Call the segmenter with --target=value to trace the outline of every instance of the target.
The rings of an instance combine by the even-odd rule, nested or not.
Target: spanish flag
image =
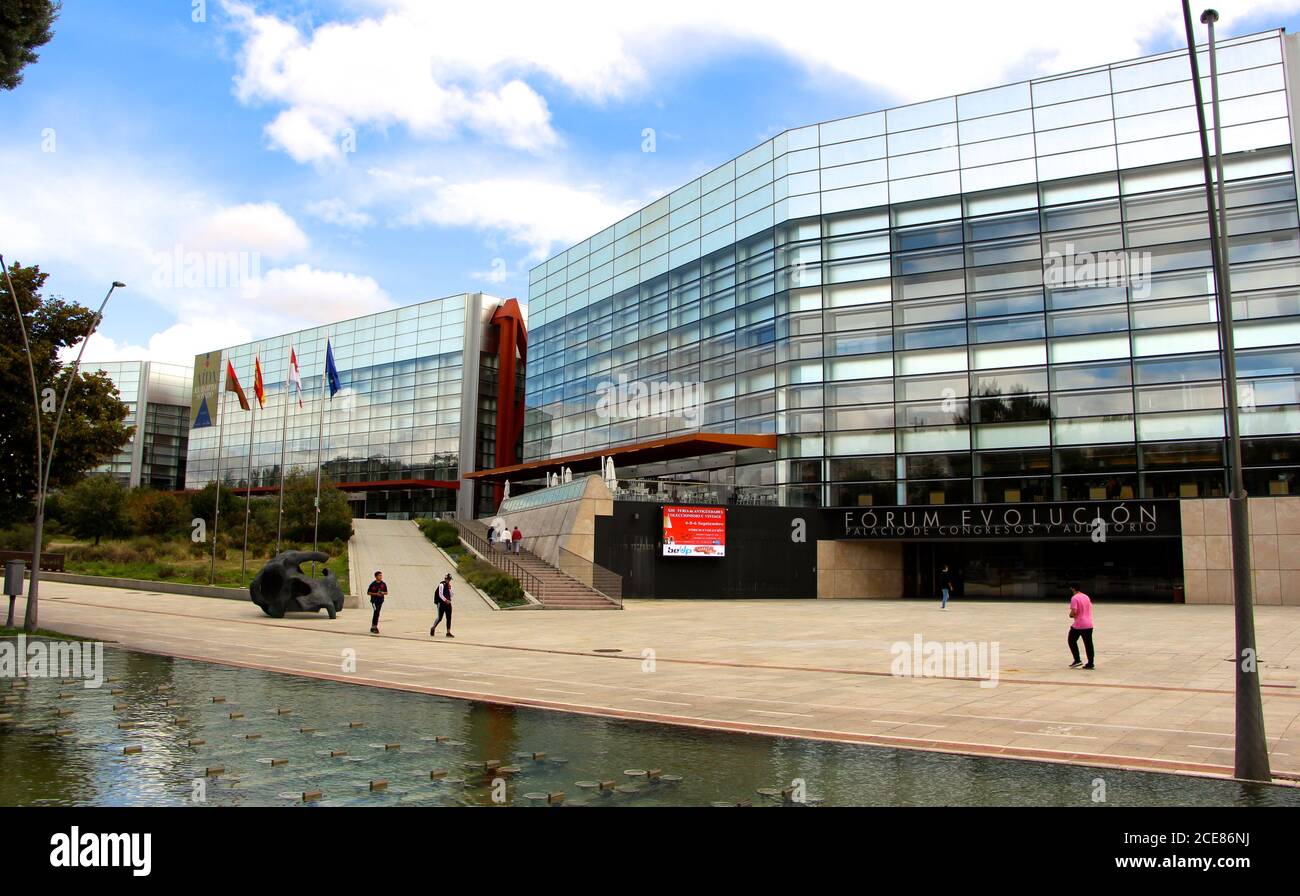
[[[262,370],[260,366],[260,357],[255,357],[255,368],[254,391],[258,401],[260,410],[265,408],[265,392],[263,380]]]
[[[224,391],[228,392],[232,392],[236,394],[241,408],[246,411],[251,410],[249,402],[236,374],[233,363],[228,360],[227,367],[226,381]]]

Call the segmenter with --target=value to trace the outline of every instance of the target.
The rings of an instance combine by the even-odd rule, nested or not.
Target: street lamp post
[[[1272,781],[1263,718],[1253,611],[1253,592],[1249,534],[1249,510],[1243,475],[1230,275],[1230,260],[1227,249],[1227,226],[1214,27],[1219,15],[1212,9],[1204,11],[1200,21],[1208,27],[1208,51],[1215,149],[1214,156],[1215,177],[1212,173],[1197,53],[1189,0],[1182,1],[1201,145],[1218,314],[1218,322],[1228,440],[1229,496],[1233,574],[1235,638],[1235,776],[1244,780]]]
[[[21,307],[7,265],[2,255],[0,255],[0,269],[3,269],[8,290],[15,308],[16,319],[22,338],[24,350],[28,363],[33,401],[33,424],[35,429],[37,501],[37,513],[35,525],[35,550],[39,553],[42,538],[42,504],[41,485],[43,473],[43,441],[41,427],[39,392],[29,340]],[[34,552],[30,587],[27,606],[29,614],[34,598],[34,591],[39,575],[39,554]],[[34,625],[27,630],[34,629]]]
[[[106,305],[115,289],[124,288],[125,284],[114,281],[91,320],[73,365],[69,372],[61,401],[58,405],[48,453],[44,452],[40,421],[41,411],[39,392],[30,345],[22,313],[12,281],[1,255],[0,267],[4,267],[7,286],[13,300],[28,362],[33,395],[34,424],[36,433],[37,485],[32,563],[23,628],[30,633],[38,627],[38,593],[45,507],[48,488],[61,421],[67,406],[72,386],[77,376],[87,343],[101,322]]]

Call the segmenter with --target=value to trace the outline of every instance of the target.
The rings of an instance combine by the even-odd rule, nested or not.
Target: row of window
[[[557,337],[572,345],[576,332],[588,323],[613,314],[622,323],[608,326],[609,331],[713,295],[774,273],[777,264],[798,274],[799,286],[817,285],[821,278],[820,253],[809,243],[783,247],[778,259],[769,233],[679,271],[658,278],[533,329],[533,358],[543,357],[555,350]],[[1135,237],[1144,246],[1204,237],[1204,217],[1194,213],[1204,207],[1204,188],[1183,187],[1126,201],[1122,210],[1117,199],[1107,198],[1040,213],[1045,232],[1076,231],[1044,242],[1035,252],[1064,253],[1072,244],[1074,252],[1115,250],[1124,246],[1119,223],[1170,215],[1183,222],[1171,230],[1169,223],[1149,224]],[[1023,261],[1014,254],[1024,252],[1026,234],[1038,232],[1039,211],[998,216],[984,221],[941,221],[904,229],[831,238],[830,220],[802,222],[802,230],[827,231],[824,258],[837,263],[825,279],[830,283],[866,278],[850,273],[867,265],[863,258],[884,253],[943,247],[979,236],[982,242],[999,234],[1008,244],[1002,257],[971,248],[972,258],[981,264]],[[1294,182],[1290,176],[1265,178],[1230,185],[1230,203],[1235,219],[1228,233],[1243,234],[1242,228],[1280,230],[1294,224]],[[1154,275],[1174,262],[1157,258],[1153,257],[1148,274]],[[889,227],[888,217],[880,215],[875,227]]]
[[[1087,175],[1054,182],[1043,172],[1027,171],[1023,185],[925,201],[904,202],[896,195],[893,207],[885,207],[886,196],[871,193],[877,187],[858,187],[822,194],[823,202],[816,203],[817,196],[791,198],[814,200],[811,209],[790,215],[793,219],[808,214],[827,213],[822,235],[907,226],[1020,209],[1044,207],[1196,186],[1204,181],[1191,143],[1170,155],[1189,161]],[[688,275],[699,262],[669,265],[657,263],[669,259],[670,240],[667,235],[655,241],[656,264],[649,263],[648,249],[633,250],[614,258],[614,247],[599,251],[611,257],[594,256],[563,276],[562,282],[545,289],[535,284],[530,298],[535,327],[556,323],[566,315],[614,294],[636,289],[644,300],[657,281],[674,275],[669,266]],[[1290,171],[1290,156],[1285,146],[1265,150],[1262,143],[1228,158],[1226,176],[1231,180]],[[704,255],[701,263],[720,255],[723,259],[752,243],[759,246],[803,240],[820,234],[802,222],[781,223],[773,233],[771,220],[765,227],[746,228],[749,234],[734,247],[722,243]],[[962,184],[934,183],[930,196],[961,193]],[[1290,140],[1285,120],[1279,118],[1280,128],[1270,143],[1285,144]],[[832,216],[835,204],[851,213]],[[1115,169],[1113,157],[1110,164],[1100,164],[1096,170]],[[841,194],[842,203],[828,201],[829,196]],[[1072,154],[1092,157],[1098,149]],[[716,267],[716,260],[699,268]],[[663,271],[652,276],[651,269]]]

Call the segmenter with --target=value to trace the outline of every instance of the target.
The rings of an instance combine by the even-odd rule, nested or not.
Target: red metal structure
[[[527,359],[527,335],[522,312],[516,299],[512,298],[502,303],[491,316],[490,323],[497,328],[497,350],[499,359],[495,461],[497,468],[519,463],[517,448],[523,433],[525,414],[523,391],[518,388],[519,373]],[[502,486],[499,482],[495,485],[494,503],[499,504],[503,497]]]

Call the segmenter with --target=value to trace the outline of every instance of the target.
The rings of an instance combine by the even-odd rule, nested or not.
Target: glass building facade
[[[190,488],[200,488],[218,476],[218,441],[221,445],[220,479],[238,489],[251,489],[253,494],[274,492],[279,486],[281,466],[289,471],[315,472],[320,438],[324,475],[347,492],[355,516],[403,519],[461,510],[467,514],[477,507],[471,483],[460,483],[461,473],[473,470],[484,440],[495,446],[495,395],[479,394],[485,380],[494,388],[497,347],[492,317],[504,301],[481,293],[455,295],[224,349],[220,366],[223,385],[226,360],[232,362],[253,410],[245,413],[232,393],[218,393],[219,413],[212,426],[191,430],[188,478]],[[330,399],[323,380],[327,337],[332,345],[342,389]],[[287,375],[291,348],[298,359],[303,388],[301,409]],[[253,387],[255,357],[260,358],[267,395],[266,409],[258,409]]]
[[[542,460],[693,432],[772,434],[778,447],[620,469],[619,476],[684,480],[764,493],[775,504],[843,507],[1225,496],[1224,397],[1200,148],[1187,53],[1155,56],[785,131],[531,270],[529,293],[531,336],[524,460]],[[1221,42],[1218,55],[1232,287],[1247,485],[1252,495],[1300,495],[1300,258],[1294,144],[1296,37],[1270,32]],[[698,386],[699,407],[692,414],[609,414],[598,403],[615,382]]]
[[[83,370],[103,372],[115,383],[120,398],[129,408],[125,423],[133,429],[131,440],[110,462],[92,471],[111,475],[124,485],[130,487],[145,486],[161,490],[175,491],[185,489],[188,439],[188,417],[192,372],[190,367],[158,362],[119,361],[115,362],[82,362]]]

